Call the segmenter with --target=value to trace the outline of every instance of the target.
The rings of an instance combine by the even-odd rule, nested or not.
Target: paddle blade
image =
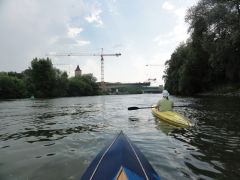
[[[140,108],[136,107],[128,107],[128,110],[138,110]]]

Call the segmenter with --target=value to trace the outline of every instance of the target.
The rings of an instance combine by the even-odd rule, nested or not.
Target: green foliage
[[[82,76],[77,77],[73,77],[69,79],[66,72],[62,72],[58,69],[53,68],[52,62],[49,58],[43,59],[34,58],[31,63],[31,67],[27,69],[21,73],[11,72],[6,73],[4,72],[0,72],[0,98],[18,98],[29,97],[33,95],[38,98],[42,98],[72,96],[78,96],[95,95],[99,93],[99,88],[96,82],[96,78],[91,74],[86,74]]]
[[[189,9],[186,16],[186,20],[190,26],[189,31],[191,35],[188,42],[179,46],[172,55],[170,60],[165,64],[167,65],[164,76],[165,82],[165,86],[171,93],[189,95],[207,90],[219,84],[228,83],[236,83],[240,81],[240,2],[237,0],[200,0],[198,4]]]
[[[39,59],[35,58],[31,63],[31,76],[34,88],[34,92],[33,92],[36,97],[42,97],[40,98],[47,97],[53,97],[53,92],[56,81],[56,71],[55,71],[49,58],[45,59]]]
[[[23,76],[23,80],[25,81],[26,85],[27,93],[27,97],[29,97],[33,95],[34,95],[35,89],[35,88],[32,76],[32,70],[29,68],[27,69],[21,73]]]
[[[69,81],[69,95],[72,96],[87,96],[94,95],[98,94],[99,88],[96,82],[96,78],[91,74],[86,74],[84,75],[70,78]]]
[[[68,91],[69,83],[68,76],[66,72],[62,72],[58,69],[54,69],[55,73],[55,83],[54,83],[55,85],[52,91],[52,96],[57,97],[61,97],[68,96],[68,92],[66,91]]]
[[[1,99],[6,98],[18,98],[25,97],[27,93],[26,90],[26,86],[25,82],[21,79],[18,78],[14,76],[10,76],[6,73],[0,73],[0,97]]]
[[[80,77],[72,77],[74,78],[70,78],[69,83],[69,95],[72,96],[80,96],[84,95],[85,89],[85,84]]]

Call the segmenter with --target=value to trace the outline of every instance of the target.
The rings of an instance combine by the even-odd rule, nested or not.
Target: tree
[[[51,60],[49,58],[45,59],[42,59],[34,58],[32,62],[31,63],[31,75],[32,81],[34,88],[34,92],[33,92],[36,97],[42,97],[40,98],[47,97],[53,97],[53,91],[56,81],[56,72],[53,67],[52,64]]]
[[[69,89],[68,91],[70,96],[79,96],[94,95],[98,94],[99,88],[98,84],[96,82],[96,78],[91,74],[87,74],[85,75],[79,76],[70,78],[69,81]]]
[[[68,95],[69,82],[67,73],[66,72],[62,72],[58,69],[54,69],[56,76],[55,83],[54,83],[55,85],[53,89],[53,91],[52,96],[57,97],[63,97]]]
[[[167,61],[167,66],[164,77],[165,81],[165,87],[175,94],[185,94],[189,95],[209,89],[219,84],[226,83],[238,83],[240,80],[240,4],[239,0],[200,0],[197,5],[190,8],[189,9],[186,16],[186,20],[189,24],[190,37],[185,45],[181,45],[173,53],[170,60]]]
[[[6,98],[19,98],[26,97],[27,92],[26,91],[26,85],[24,81],[16,77],[12,76],[10,76],[6,73],[0,73],[0,97],[1,99]]]

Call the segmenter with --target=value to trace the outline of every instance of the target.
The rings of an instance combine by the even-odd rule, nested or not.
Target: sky
[[[164,66],[165,61],[169,59],[177,46],[189,37],[188,31],[188,24],[186,24],[184,19],[187,9],[197,3],[197,0],[93,0],[0,0],[0,71],[13,71],[20,72],[31,66],[31,62],[33,58],[46,58],[49,53],[54,66],[62,70],[67,71],[70,76],[74,76],[74,70],[78,64],[83,74],[92,73],[100,82],[101,78],[101,65],[100,56],[54,56],[54,54],[62,53],[97,54],[101,54],[101,48],[103,48],[103,53],[110,54],[121,53],[122,55],[118,57],[112,56],[104,57],[104,80],[107,82],[144,82],[150,79],[157,79],[151,85],[158,85],[163,84]]]

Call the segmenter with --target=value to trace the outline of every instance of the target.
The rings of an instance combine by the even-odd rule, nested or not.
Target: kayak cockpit
[[[153,168],[144,156],[140,151],[130,140],[125,134],[121,131],[112,142],[101,151],[92,162],[87,169],[83,175],[81,179],[83,180],[96,179],[107,179],[128,180],[132,179],[136,180],[145,179],[160,179],[160,178]]]

